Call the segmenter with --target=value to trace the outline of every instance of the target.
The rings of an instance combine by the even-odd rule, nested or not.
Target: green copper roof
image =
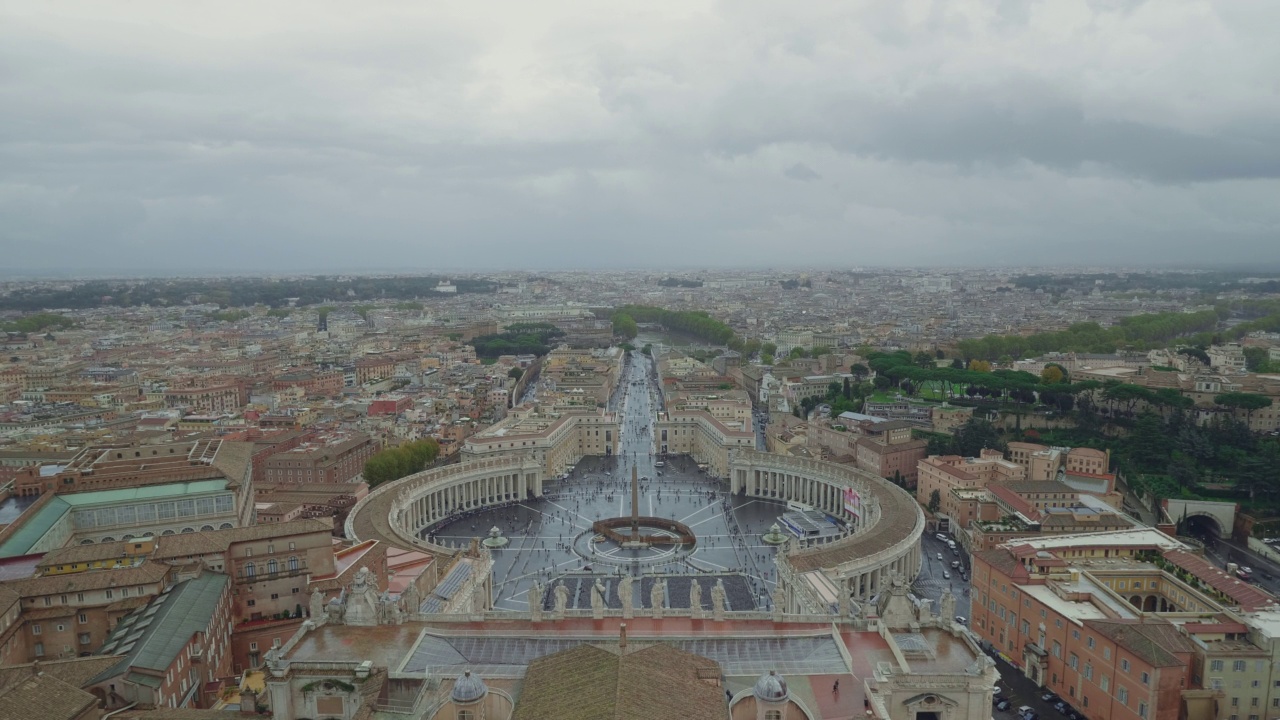
[[[0,545],[0,558],[26,555],[44,537],[69,510],[83,507],[152,500],[161,500],[185,496],[194,496],[224,491],[228,483],[227,479],[211,479],[206,480],[166,483],[133,488],[118,489],[56,495],[29,518],[18,517],[19,526],[14,535]]]
[[[143,669],[162,672],[168,669],[195,633],[207,630],[220,598],[229,584],[229,576],[220,573],[204,572],[200,576],[178,584],[121,620],[98,654],[117,654],[125,656],[119,662],[90,682],[95,683],[120,675],[131,669]]]

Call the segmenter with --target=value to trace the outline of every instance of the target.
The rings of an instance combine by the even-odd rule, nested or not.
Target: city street
[[[946,542],[938,540],[933,534],[926,534],[922,539],[922,547],[923,559],[921,572],[913,586],[914,592],[918,597],[934,601],[933,610],[938,610],[938,601],[948,587],[956,599],[956,615],[970,619],[970,597],[968,593],[971,583],[962,579],[960,571],[951,567],[952,561],[958,561],[966,574],[970,571],[970,559],[962,548],[958,548],[958,555],[953,554]],[[950,574],[950,578],[945,577],[944,573]],[[937,560],[940,553],[942,560]]]

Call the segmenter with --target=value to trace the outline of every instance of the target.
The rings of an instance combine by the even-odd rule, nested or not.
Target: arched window
[[[299,562],[297,557],[289,557],[287,563],[288,561],[288,568],[290,571],[294,571],[298,570],[299,566]]]
[[[245,565],[244,570],[246,576],[251,578],[256,575],[256,568],[254,563],[249,563]]]
[[[270,559],[267,564],[267,574],[274,574],[278,572],[278,562],[274,559]]]
[[[475,715],[473,711],[468,709],[458,709],[456,716],[456,720],[475,720]]]
[[[780,710],[767,710],[765,713],[765,720],[782,720],[782,714]]]

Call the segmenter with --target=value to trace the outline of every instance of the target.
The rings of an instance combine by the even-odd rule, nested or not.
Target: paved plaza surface
[[[693,547],[658,546],[640,550],[626,549],[590,542],[595,536],[590,527],[595,520],[630,515],[630,476],[619,471],[619,458],[585,457],[567,480],[554,480],[544,486],[544,497],[472,513],[436,528],[434,541],[457,546],[486,535],[496,525],[509,540],[508,546],[493,551],[496,610],[527,610],[528,592],[537,580],[547,591],[558,578],[592,573],[608,577],[627,572],[638,578],[658,574],[705,576],[702,598],[706,605],[716,575],[743,574],[758,608],[766,608],[775,582],[774,548],[759,539],[787,508],[773,501],[730,495],[724,482],[702,473],[690,457],[674,456],[667,459],[662,475],[640,483],[641,515],[674,519],[690,527],[698,539]],[[688,596],[668,583],[668,607],[688,606]],[[635,595],[647,605],[649,585],[637,583]]]
[[[561,578],[579,588],[583,574],[600,575],[610,589],[610,605],[616,600],[616,578],[625,573],[641,579],[645,576],[678,576],[666,585],[668,607],[689,607],[689,587],[683,576],[700,577],[703,604],[710,608],[710,587],[720,578],[731,593],[729,604],[767,609],[776,578],[773,548],[760,538],[786,509],[783,503],[728,494],[726,482],[705,474],[689,456],[655,456],[653,429],[656,400],[651,358],[633,352],[613,402],[622,419],[618,455],[585,457],[566,478],[545,481],[543,497],[465,514],[430,529],[435,542],[458,546],[485,535],[495,526],[510,540],[508,546],[493,551],[495,609],[524,610],[529,607],[528,593],[537,581],[544,589],[544,606],[548,607],[550,588]],[[638,515],[674,519],[688,526],[698,538],[693,546],[668,544],[629,550],[599,539],[590,529],[594,520],[631,516],[630,480],[633,466],[640,478]],[[635,585],[637,604],[648,605],[650,581],[642,580]]]

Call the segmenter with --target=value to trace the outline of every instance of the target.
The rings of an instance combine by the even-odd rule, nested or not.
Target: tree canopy
[[[380,451],[369,458],[366,462],[363,475],[365,481],[371,488],[386,482],[394,481],[420,471],[437,458],[439,453],[439,446],[436,440],[428,438],[407,443]]]

